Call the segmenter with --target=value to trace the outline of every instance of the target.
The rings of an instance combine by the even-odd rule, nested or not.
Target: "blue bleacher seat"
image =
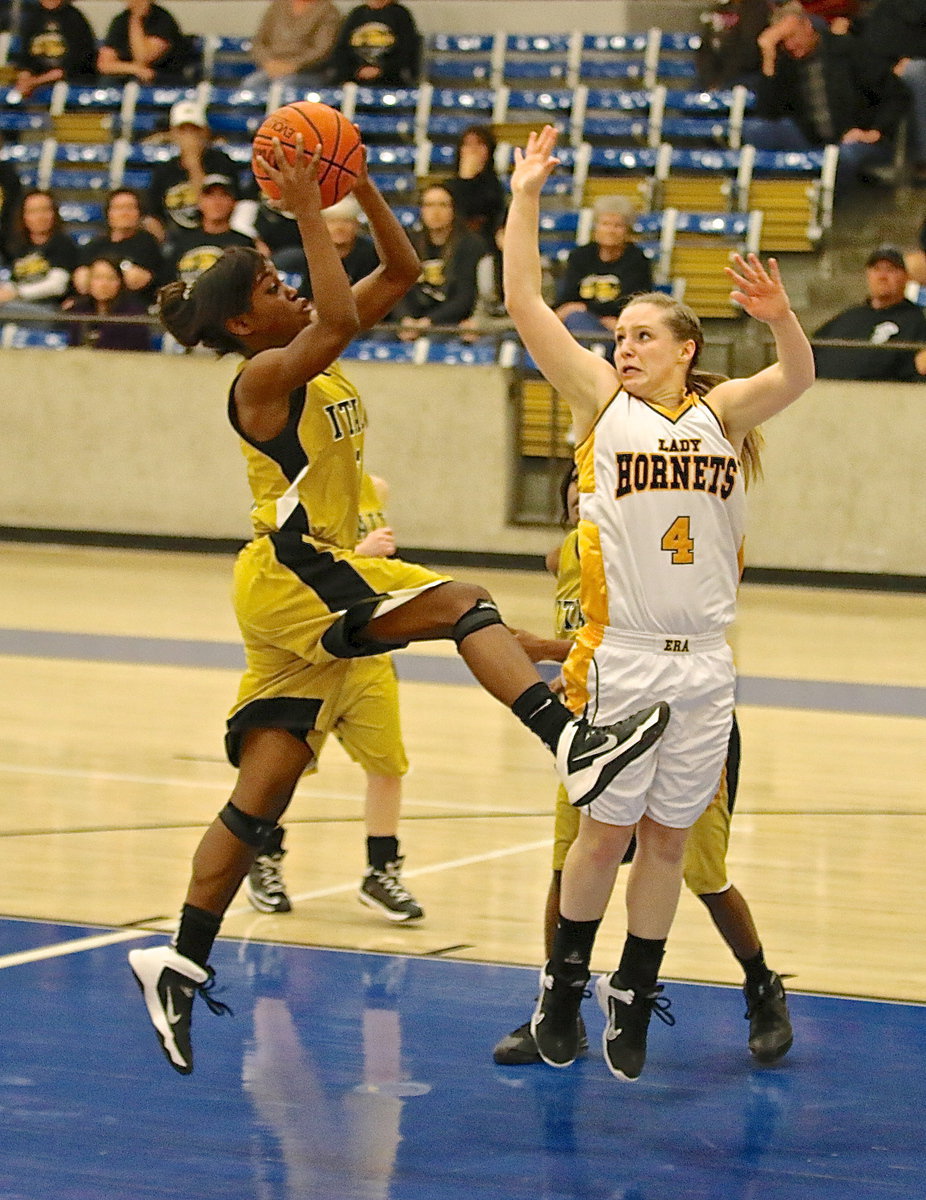
[[[497,362],[498,353],[494,339],[490,338],[470,343],[454,338],[429,338],[425,361],[432,364],[457,365],[493,365]]]
[[[358,126],[365,140],[380,139],[387,141],[413,140],[420,129],[424,127],[430,89],[358,87],[352,91],[351,118]]]
[[[458,81],[472,81],[481,86],[493,86],[500,81],[501,60],[504,54],[504,36],[493,34],[434,34],[426,39],[427,58],[426,71],[431,82],[437,85]]]
[[[503,83],[523,82],[528,80],[565,86],[575,74],[573,67],[573,56],[574,35],[561,33],[541,34],[510,34],[506,37],[502,77]]]
[[[392,341],[372,339],[359,339],[352,342],[341,356],[346,360],[412,363],[415,359],[415,342]]]
[[[39,348],[44,349],[64,349],[70,347],[70,339],[67,332],[47,330],[26,325],[6,324],[0,332],[0,347],[7,349]]]
[[[655,63],[658,53],[658,43],[653,42],[649,33],[629,34],[586,34],[582,40],[578,78],[585,83],[599,83],[607,81],[637,81],[648,86],[654,77]]]
[[[616,145],[648,144],[651,140],[657,142],[659,137],[650,139],[652,91],[642,89],[588,88],[584,95],[582,118],[577,128],[578,141],[604,142],[611,146]]]
[[[70,200],[62,200],[59,206],[61,218],[65,225],[84,226],[103,223],[105,217],[103,204],[98,202],[81,202]]]
[[[467,126],[474,124],[487,124],[492,122],[496,106],[496,96],[493,90],[482,88],[453,89],[449,88],[434,88],[431,95],[426,127],[427,136],[433,141],[456,139]]]

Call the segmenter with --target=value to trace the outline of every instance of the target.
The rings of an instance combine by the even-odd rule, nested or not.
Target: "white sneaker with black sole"
[[[377,911],[393,922],[408,922],[420,920],[424,915],[422,908],[402,884],[400,876],[401,868],[404,859],[401,858],[386,864],[384,871],[369,866],[362,880],[357,898],[368,907]]]
[[[127,958],[143,995],[149,1016],[168,1062],[180,1074],[190,1074],[194,1068],[190,1033],[193,1002],[197,993],[201,994],[210,1010],[216,1014],[232,1013],[229,1007],[209,994],[214,982],[214,973],[210,967],[203,967],[180,955],[171,944],[131,950]]]
[[[669,704],[660,702],[614,724],[597,726],[582,718],[577,718],[566,726],[557,743],[556,758],[557,769],[573,807],[584,807],[597,798],[620,771],[643,754],[657,742],[664,732],[670,716]]]

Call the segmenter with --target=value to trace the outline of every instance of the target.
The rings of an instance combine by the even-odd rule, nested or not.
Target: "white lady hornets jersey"
[[[739,460],[710,404],[690,393],[675,410],[646,402],[620,391],[600,414],[594,428],[576,452],[580,501],[579,543],[582,568],[581,605],[587,621],[617,629],[643,633],[692,635],[721,632],[733,621],[745,522],[745,487]]]

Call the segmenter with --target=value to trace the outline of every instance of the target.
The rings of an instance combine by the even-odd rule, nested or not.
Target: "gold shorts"
[[[709,805],[691,828],[686,845],[684,860],[684,880],[687,887],[697,896],[724,891],[728,887],[726,860],[729,839],[731,815],[729,810],[725,768],[720,787]],[[556,799],[552,871],[562,871],[569,848],[577,837],[581,811],[570,804],[565,788],[560,784]]]
[[[448,579],[403,560],[366,557],[290,534],[273,534],[254,539],[241,551],[235,565],[233,601],[244,642],[246,668],[235,704],[229,716],[226,749],[232,765],[238,765],[241,737],[249,728],[285,728],[310,745],[316,757],[327,732],[335,732],[339,714],[344,710],[357,712],[356,690],[365,677],[349,670],[378,649],[353,643],[352,635],[376,616],[390,611]],[[405,762],[404,753],[386,753],[381,744],[375,750],[359,746],[353,732],[347,731],[345,745],[370,758],[370,769],[386,774],[403,773],[396,768]],[[369,719],[365,707],[355,720],[361,724]],[[388,729],[398,735],[398,712]],[[390,770],[372,766],[388,763]]]

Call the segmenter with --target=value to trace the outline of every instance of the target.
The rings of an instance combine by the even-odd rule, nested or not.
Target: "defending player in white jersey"
[[[583,810],[579,833],[564,862],[558,927],[531,1026],[540,1056],[552,1066],[568,1067],[578,1051],[578,1011],[587,982],[594,939],[611,895],[618,866],[636,827],[638,847],[627,885],[627,937],[618,969],[598,980],[596,992],[607,1019],[602,1044],[611,1073],[627,1081],[638,1078],[645,1061],[647,1032],[652,1012],[674,1024],[657,978],[680,891],[687,833],[715,793],[725,758],[733,714],[734,668],[725,633],[734,616],[744,525],[744,473],[754,461],[755,427],[797,399],[815,378],[810,345],[793,312],[774,260],[734,257],[732,297],[750,316],[769,324],[779,361],[751,377],[718,382],[695,371],[704,336],[693,310],[659,293],[631,298],[617,322],[614,366],[578,345],[542,298],[538,235],[540,190],[555,165],[556,131],[547,125],[516,157],[504,244],[505,299],[519,334],[545,377],[571,405],[579,468],[581,595],[586,622],[565,665],[568,705],[600,722],[613,721],[655,695],[670,701],[672,716],[661,743],[641,757]]]

